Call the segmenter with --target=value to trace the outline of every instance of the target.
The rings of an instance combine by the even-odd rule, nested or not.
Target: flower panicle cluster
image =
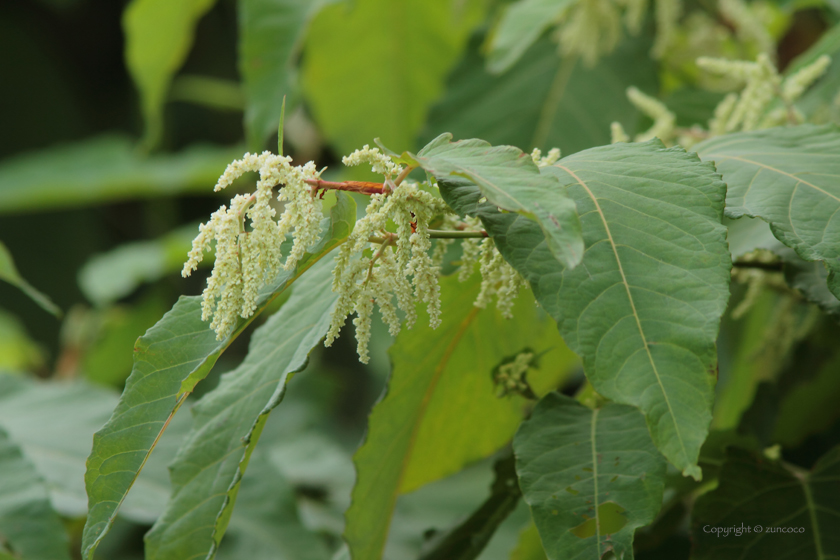
[[[533,161],[537,166],[538,168],[542,168],[550,166],[557,162],[561,157],[561,152],[559,148],[553,148],[543,157],[540,148],[534,148],[530,155]]]
[[[493,380],[497,387],[497,397],[499,398],[516,394],[521,394],[526,395],[531,394],[531,390],[526,378],[528,370],[534,366],[535,356],[533,352],[525,351],[516,355],[513,360],[499,366],[493,374]]]
[[[223,206],[213,214],[208,222],[200,225],[182,272],[183,277],[189,276],[203,259],[204,253],[209,251],[214,240],[216,257],[214,267],[203,294],[202,307],[202,320],[210,322],[220,341],[234,330],[239,317],[248,318],[255,312],[260,289],[282,269],[292,270],[310,247],[320,239],[322,213],[320,203],[316,201],[306,180],[319,176],[313,162],[300,166],[291,166],[291,158],[266,152],[260,154],[246,153],[242,158],[229,164],[215,186],[215,191],[221,191],[247,172],[260,172],[255,193],[247,195],[236,195],[228,206]],[[277,200],[285,203],[281,216],[275,221],[276,211],[271,205],[274,187],[282,185]],[[294,233],[294,240],[284,263],[281,247],[287,236]]]
[[[634,87],[628,88],[627,95],[631,102],[642,112],[653,119],[654,123],[648,130],[634,136],[634,141],[646,141],[656,136],[669,145],[675,140],[687,149],[699,140],[732,132],[757,130],[785,124],[799,124],[805,120],[794,104],[810,86],[824,74],[831,62],[829,55],[823,55],[786,78],[781,77],[767,54],[758,54],[755,62],[703,57],[697,58],[697,66],[707,72],[724,77],[740,85],[742,89],[740,93],[731,92],[716,107],[706,129],[698,125],[685,129],[676,128],[676,116],[660,101],[641,92]],[[612,143],[627,142],[631,139],[618,121],[611,124]]]
[[[392,192],[372,195],[364,217],[357,221],[353,231],[338,253],[334,270],[333,290],[338,296],[325,342],[329,347],[338,336],[347,316],[354,313],[358,353],[363,364],[369,360],[368,347],[374,305],[378,306],[383,320],[394,337],[402,326],[396,309],[404,311],[407,327],[411,328],[416,321],[416,304],[425,302],[432,328],[440,324],[440,291],[437,279],[439,270],[430,254],[431,242],[428,224],[435,216],[447,211],[443,200],[414,183],[404,183],[395,187]],[[386,231],[389,222],[396,224],[396,234]]]

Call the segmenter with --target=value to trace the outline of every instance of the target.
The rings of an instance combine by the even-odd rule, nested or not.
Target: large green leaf
[[[242,0],[239,4],[239,26],[241,38],[239,50],[239,63],[246,98],[245,123],[248,148],[254,151],[261,151],[267,138],[277,131],[277,123],[281,117],[282,97],[295,93],[297,86],[297,71],[294,63],[302,42],[308,23],[321,7],[331,0]]]
[[[802,125],[794,127],[780,128],[722,136],[700,143],[694,148],[703,160],[714,161],[728,186],[726,211],[728,217],[737,218],[743,216],[758,217],[768,222],[774,235],[806,261],[824,261],[829,271],[828,286],[840,298],[840,287],[834,277],[840,266],[840,184],[837,180],[840,175],[840,129],[832,125]]]
[[[220,355],[260,312],[298,277],[348,236],[355,219],[355,203],[348,197],[340,193],[331,213],[330,227],[318,247],[292,272],[281,273],[260,294],[257,313],[248,320],[241,320],[236,330],[226,339],[220,342],[209,325],[201,320],[201,297],[181,297],[172,309],[139,340],[135,348],[135,364],[120,401],[107,424],[94,435],[94,444],[85,478],[90,507],[83,538],[83,552],[86,558],[91,558],[97,545],[109,529],[121,505],[168,423],[197,383],[207,375]]]
[[[176,195],[185,192],[209,192],[208,186],[213,184],[231,160],[241,156],[241,149],[227,147],[195,146],[177,154],[142,157],[131,140],[124,136],[108,135],[8,158],[0,166],[0,214],[6,213],[71,207],[137,198],[151,198]]]
[[[524,498],[529,505],[548,558],[554,560],[573,558],[599,560],[611,549],[617,558],[632,560],[634,530],[653,521],[662,503],[666,463],[652,442],[643,417],[636,408],[611,403],[599,409],[590,409],[561,394],[552,393],[542,399],[531,417],[522,424],[514,440],[518,475]]]
[[[329,6],[322,10],[313,21],[306,42],[303,76],[308,101],[323,132],[342,153],[348,153],[377,137],[400,151],[414,148],[416,135],[425,120],[429,105],[442,93],[444,79],[462,51],[469,31],[480,15],[482,3],[474,0],[455,2],[448,0],[358,0]]]
[[[527,292],[520,294],[514,309],[514,319],[506,320],[494,309],[479,310],[472,305],[480,289],[477,276],[462,284],[454,277],[442,278],[442,324],[436,329],[418,327],[400,334],[391,350],[393,369],[386,394],[370,415],[366,440],[355,456],[357,479],[351,506],[346,515],[345,536],[355,560],[377,560],[381,557],[397,496],[458,471],[466,464],[491,454],[509,441],[522,417],[524,401],[521,397],[497,398],[492,380],[492,372],[499,364],[523,351],[548,352],[540,361],[541,368],[528,374],[532,384],[551,390],[574,363],[549,318],[540,316]]]
[[[126,40],[125,53],[126,65],[140,92],[141,103],[146,123],[146,145],[151,146],[159,140],[163,127],[163,106],[173,77],[185,60],[193,41],[194,31],[198,21],[214,4],[215,0],[134,0],[124,9],[123,24]]]
[[[520,0],[507,8],[492,36],[487,65],[491,72],[500,73],[507,70],[519,60],[525,52],[562,14],[568,6],[572,4],[574,0]]]
[[[517,215],[500,213],[487,203],[479,203],[479,190],[466,184],[442,184],[441,193],[458,212],[479,215],[505,258],[528,279],[538,301],[555,320],[568,346],[582,357],[586,374],[598,392],[613,400],[642,408],[654,442],[667,458],[685,474],[700,478],[697,456],[709,426],[716,366],[715,340],[720,319],[728,299],[730,261],[722,218],[725,187],[711,167],[679,148],[664,149],[658,140],[640,144],[616,144],[577,153],[542,171],[560,177],[580,214],[586,251],[580,266],[566,271],[549,253],[542,233],[533,222]]]
[[[68,540],[60,520],[50,503],[45,482],[37,473],[30,462],[23,454],[20,447],[10,439],[7,433],[0,427],[0,535],[5,546],[9,546],[16,555],[27,560],[69,560]]]
[[[193,428],[171,466],[173,494],[166,509],[146,537],[146,556],[151,560],[174,560],[213,555],[224,536],[248,462],[271,411],[283,399],[288,379],[305,367],[310,352],[326,334],[338,295],[331,290],[333,262],[328,259],[315,264],[302,283],[298,284],[286,304],[254,333],[247,357],[239,367],[223,376],[218,387],[206,395],[193,407],[194,421]]]
[[[484,59],[480,51],[481,37],[477,37],[471,43],[466,56],[450,75],[445,96],[433,107],[423,134],[423,139],[430,140],[443,131],[450,131],[458,138],[481,138],[495,145],[512,145],[525,149],[558,147],[566,154],[610,143],[610,123],[618,120],[629,132],[637,129],[639,114],[626,97],[626,88],[633,85],[647,92],[656,92],[658,88],[656,64],[649,57],[650,43],[645,39],[629,39],[620,44],[615,52],[602,58],[594,68],[588,68],[579,62],[558,57],[555,44],[546,38],[537,42],[512,69],[499,76],[492,75],[484,68]]]
[[[25,455],[34,465],[36,470],[46,481],[53,507],[64,517],[84,517],[88,503],[84,485],[85,460],[90,451],[92,434],[107,420],[118,400],[117,393],[82,382],[63,382],[43,383],[24,377],[0,375],[0,424],[21,447]],[[151,523],[161,512],[169,494],[169,487],[166,464],[172,458],[188,423],[176,419],[158,445],[159,452],[148,463],[135,484],[137,491],[126,500],[121,512],[125,518],[140,523]]]
[[[694,508],[692,533],[694,544],[693,558],[721,560],[779,560],[791,558],[821,560],[840,557],[840,534],[836,531],[840,514],[840,447],[835,447],[820,459],[809,472],[739,449],[730,449],[721,473],[717,489],[700,497]],[[728,534],[716,532],[729,530]]]
[[[422,168],[439,178],[453,175],[464,178],[477,185],[488,201],[505,210],[517,212],[537,221],[546,237],[549,248],[556,258],[567,267],[572,268],[580,262],[584,248],[575,203],[566,196],[557,180],[550,175],[541,174],[533,160],[517,148],[510,146],[492,146],[485,141],[476,139],[451,142],[452,135],[446,132],[423,148],[415,158]]]
[[[0,241],[0,279],[9,283],[18,288],[22,291],[43,309],[57,316],[61,316],[61,310],[50,299],[50,298],[35,288],[22,277],[17,269],[11,254],[7,247]]]

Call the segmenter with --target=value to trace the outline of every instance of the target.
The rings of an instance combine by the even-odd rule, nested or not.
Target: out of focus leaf
[[[44,383],[21,377],[0,375],[0,424],[21,447],[25,455],[32,461],[36,470],[46,481],[53,507],[62,515],[70,517],[83,517],[87,511],[87,499],[84,486],[85,460],[90,451],[91,436],[108,418],[117,402],[117,393],[82,382],[60,382]],[[147,463],[146,468],[135,483],[137,492],[127,498],[121,511],[126,518],[140,523],[151,523],[161,512],[169,493],[169,486],[166,465],[173,458],[182,436],[190,424],[186,416],[173,423],[167,434],[159,443],[159,453]]]
[[[493,32],[488,55],[487,67],[492,73],[500,73],[505,71],[515,64],[530,46],[553,24],[561,17],[566,8],[572,4],[572,0],[520,0],[507,7],[497,27]]]
[[[289,108],[294,107],[293,96],[297,94],[297,70],[295,64],[309,22],[322,7],[333,0],[243,0],[239,3],[239,26],[241,37],[239,52],[239,63],[246,98],[245,121],[247,144],[251,151],[261,151],[267,138],[275,131],[281,115],[281,106],[284,96],[289,96]]]
[[[20,289],[43,309],[57,316],[61,316],[61,310],[44,294],[39,291],[31,285],[21,276],[16,267],[11,254],[7,247],[0,241],[0,279],[7,282]]]
[[[42,365],[44,361],[43,351],[36,342],[31,339],[21,322],[14,316],[0,309],[0,371],[6,370],[11,371],[27,371]]]
[[[700,560],[780,560],[794,557],[804,559],[826,559],[840,556],[840,536],[836,530],[840,513],[840,447],[835,447],[821,458],[810,472],[740,449],[730,449],[720,475],[718,488],[697,500],[692,515],[693,558]],[[715,531],[741,527],[740,535],[729,532],[726,536]]]
[[[454,277],[442,278],[442,323],[436,330],[422,325],[400,334],[391,350],[393,369],[386,394],[371,413],[366,441],[355,455],[357,482],[353,492],[353,502],[347,513],[345,537],[356,560],[379,558],[386,542],[391,516],[397,496],[462,469],[465,464],[490,455],[509,441],[521,419],[525,402],[522,397],[497,398],[493,387],[492,372],[504,360],[526,351],[537,353],[549,351],[539,362],[540,367],[530,372],[529,377],[542,386],[541,393],[552,388],[548,379],[554,379],[554,387],[576,360],[562,342],[549,318],[540,316],[527,291],[517,298],[512,320],[503,319],[495,309],[480,310],[472,305],[480,288],[477,276],[462,284]]]
[[[627,131],[635,131],[639,120],[638,112],[625,96],[627,87],[634,85],[644,91],[655,92],[658,87],[656,66],[649,57],[650,43],[639,38],[624,41],[615,52],[602,58],[594,68],[588,68],[578,61],[558,58],[555,44],[546,38],[533,45],[518,64],[502,75],[496,76],[486,71],[480,49],[481,37],[473,39],[465,57],[451,73],[444,96],[432,109],[422,135],[425,142],[446,130],[458,138],[480,138],[494,145],[513,145],[525,150],[537,147],[543,150],[557,146],[566,155],[588,148],[610,143],[610,123],[619,120]]]
[[[330,556],[324,541],[302,526],[298,517],[294,491],[288,482],[266,457],[264,453],[258,451],[251,456],[247,475],[243,478],[237,498],[237,506],[231,518],[228,533],[215,557],[219,560],[328,560]]]
[[[68,540],[60,520],[50,503],[46,485],[16,443],[9,438],[7,433],[0,427],[0,536],[4,542],[17,556],[27,560],[69,560]]]
[[[481,1],[453,2],[446,0],[358,0],[325,7],[314,19],[307,35],[303,74],[304,86],[316,120],[325,134],[341,153],[349,153],[376,138],[400,151],[415,148],[415,137],[425,119],[429,106],[443,91],[443,81],[463,49],[469,32],[481,14]]]
[[[547,560],[542,544],[537,527],[532,522],[520,533],[516,548],[511,552],[510,560]]]
[[[636,408],[611,403],[599,409],[592,410],[563,395],[552,393],[540,400],[531,417],[522,424],[514,440],[517,469],[524,499],[528,503],[549,559],[584,558],[599,559],[611,549],[617,558],[632,559],[634,530],[653,521],[661,506],[666,468],[666,462],[651,440],[644,418]]]
[[[327,253],[344,240],[352,229],[356,205],[349,197],[339,194],[330,218],[323,221],[326,231],[312,254],[307,254],[294,271],[281,272],[259,295],[257,315],[240,321],[235,331],[224,340],[217,340],[216,334],[201,317],[201,296],[182,297],[168,313],[139,340],[135,348],[135,364],[119,403],[105,426],[94,434],[94,445],[89,458],[85,478],[90,504],[83,540],[83,555],[90,559],[112,524],[122,503],[171,420],[197,383],[209,373],[221,354],[261,311],[282,293],[302,274]]]
[[[123,24],[126,40],[125,53],[126,65],[139,90],[146,124],[145,144],[149,148],[158,142],[163,130],[163,106],[173,77],[185,60],[192,45],[195,28],[199,19],[211,8],[215,0],[133,0],[124,11]]]
[[[240,148],[203,146],[194,146],[177,154],[142,156],[128,137],[114,135],[107,135],[16,156],[0,163],[0,214],[72,207],[138,198],[152,198],[192,192],[212,194],[212,187],[229,162],[242,154]]]
[[[125,244],[104,254],[95,255],[83,266],[78,275],[79,286],[90,301],[99,306],[112,303],[134,292],[141,284],[158,280],[164,276],[181,270],[192,242],[198,231],[197,225],[192,224],[173,231],[158,239]],[[200,266],[212,266],[214,259],[213,255],[208,255]]]
[[[521,496],[516,476],[514,457],[512,453],[500,459],[494,464],[495,479],[491,487],[491,494],[472,515],[447,533],[434,548],[421,556],[421,560],[472,560],[478,557],[501,524],[515,509]]]

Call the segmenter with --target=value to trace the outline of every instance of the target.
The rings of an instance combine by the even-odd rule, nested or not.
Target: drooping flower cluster
[[[811,85],[824,74],[831,61],[830,57],[823,55],[787,78],[782,78],[766,54],[759,54],[755,62],[700,57],[696,64],[705,71],[723,76],[743,89],[738,93],[730,93],[718,104],[706,130],[697,125],[687,129],[676,128],[676,117],[662,102],[631,87],[627,93],[629,99],[640,111],[654,120],[651,128],[635,136],[634,141],[646,141],[656,136],[669,145],[675,141],[684,147],[690,147],[699,140],[732,132],[756,130],[786,124],[799,124],[805,120],[794,104]],[[611,128],[613,142],[628,142],[629,137],[620,124],[615,121]]]
[[[332,290],[338,295],[324,345],[331,346],[349,315],[353,314],[360,360],[367,363],[373,311],[376,306],[393,336],[399,333],[404,319],[410,329],[417,320],[416,305],[425,304],[431,327],[440,325],[440,292],[438,278],[447,247],[460,238],[464,245],[459,279],[466,280],[478,267],[482,276],[481,291],[474,305],[482,308],[496,295],[497,306],[505,317],[511,317],[512,301],[525,281],[501,256],[476,217],[460,220],[448,208],[437,191],[437,186],[404,181],[407,171],[378,149],[367,146],[342,159],[346,166],[369,163],[374,172],[384,175],[385,183],[365,183],[362,191],[355,182],[335,183],[321,181],[313,162],[295,168],[290,158],[271,154],[247,154],[229,165],[214,189],[221,191],[246,172],[257,171],[260,177],[254,194],[235,195],[229,206],[222,206],[207,223],[201,224],[182,274],[189,277],[215,240],[216,263],[203,294],[202,319],[210,322],[220,340],[231,334],[239,318],[248,318],[257,310],[259,291],[283,269],[293,270],[307,251],[320,240],[323,215],[317,191],[324,188],[355,190],[371,195],[365,216],[358,221],[336,256]],[[538,149],[531,154],[538,166],[552,165],[561,155],[556,148],[543,157]],[[273,188],[280,186],[277,200],[285,204],[280,216],[272,206]],[[441,223],[450,230],[429,230],[432,223]],[[288,235],[293,235],[293,242],[283,245]],[[432,237],[440,238],[432,251]],[[289,246],[284,256],[282,247]]]
[[[320,239],[322,214],[320,202],[315,200],[310,187],[305,181],[319,176],[313,162],[300,166],[291,166],[291,158],[265,152],[259,155],[247,153],[241,159],[230,163],[214,188],[218,191],[224,189],[244,173],[258,171],[260,176],[254,193],[249,195],[235,195],[229,207],[223,206],[213,214],[207,223],[201,224],[182,272],[185,278],[195,270],[215,239],[216,245],[216,256],[214,268],[203,294],[202,319],[210,322],[220,341],[229,335],[235,327],[238,317],[249,318],[256,309],[259,290],[282,269],[292,270],[309,247]],[[279,220],[275,221],[276,210],[271,207],[274,186],[282,185],[276,200],[285,203]],[[294,240],[284,263],[281,247],[287,236],[294,233]]]

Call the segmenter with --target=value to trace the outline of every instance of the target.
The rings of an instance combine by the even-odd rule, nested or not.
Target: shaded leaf
[[[141,104],[146,123],[145,145],[149,148],[158,142],[163,130],[163,106],[173,77],[185,60],[192,45],[195,28],[199,19],[211,8],[216,0],[183,0],[175,2],[168,0],[133,0],[126,8],[123,15],[123,27],[126,39],[125,52],[126,66],[140,92]]]
[[[366,440],[354,457],[357,474],[352,503],[346,515],[345,537],[356,560],[381,558],[397,496],[458,471],[470,462],[490,455],[509,441],[521,419],[525,402],[522,397],[496,398],[491,373],[502,361],[524,351],[550,351],[540,362],[540,370],[530,370],[528,380],[535,387],[556,385],[574,362],[548,318],[541,318],[525,290],[517,299],[512,320],[506,320],[494,309],[478,310],[473,305],[480,283],[477,275],[461,285],[454,276],[441,279],[442,323],[437,329],[418,327],[400,334],[391,349],[393,368],[387,392],[370,414]]]
[[[64,382],[42,383],[28,378],[0,375],[0,424],[19,445],[48,485],[52,505],[61,515],[69,517],[84,517],[88,503],[84,485],[85,460],[90,451],[92,434],[106,421],[117,402],[117,393],[82,382]],[[159,445],[159,453],[150,460],[135,484],[137,491],[126,500],[121,513],[125,518],[140,523],[151,523],[162,510],[170,492],[166,464],[173,456],[188,423],[176,419]]]
[[[297,93],[297,71],[294,63],[301,47],[304,34],[310,21],[322,6],[332,0],[307,1],[303,0],[244,0],[239,3],[239,28],[240,32],[239,63],[246,98],[245,121],[247,143],[250,150],[259,152],[263,149],[266,139],[277,130],[277,123],[281,117],[281,109],[283,98]]]
[[[795,550],[795,558],[810,559],[832,558],[840,555],[840,535],[836,532],[840,511],[840,447],[835,447],[820,459],[809,473],[740,449],[729,449],[717,489],[700,497],[693,510],[692,534],[695,547],[692,555],[699,560],[710,559],[769,560],[789,558]],[[739,536],[730,531],[727,536],[719,535],[713,530],[743,527]],[[795,532],[776,532],[776,529],[797,528]]]
[[[806,261],[824,261],[829,270],[828,285],[834,295],[840,297],[840,286],[835,285],[834,274],[840,267],[840,185],[837,181],[840,172],[840,130],[832,125],[817,126],[802,125],[797,127],[778,128],[746,133],[727,135],[709,140],[697,145],[695,149],[703,160],[714,161],[728,186],[726,211],[728,217],[737,218],[743,216],[758,217],[768,222],[774,235]]]
[[[541,542],[538,530],[535,524],[531,521],[526,528],[521,531],[516,547],[511,553],[510,560],[547,560],[546,554]]]
[[[479,203],[479,190],[466,184],[443,184],[440,192],[455,211],[479,215],[505,258],[529,281],[538,301],[558,323],[558,328],[571,349],[583,357],[584,371],[598,393],[616,401],[642,408],[654,441],[667,458],[685,474],[700,478],[697,456],[710,423],[716,360],[715,340],[720,318],[727,304],[730,263],[722,221],[724,186],[711,167],[679,148],[664,149],[657,140],[641,144],[616,144],[577,153],[542,171],[560,177],[580,214],[586,251],[582,263],[569,272],[551,257],[540,229],[528,219],[495,211],[490,205]]]
[[[123,394],[108,423],[94,435],[94,445],[89,458],[85,480],[90,502],[90,508],[83,538],[83,555],[91,559],[97,545],[107,532],[136,478],[170,420],[198,382],[207,375],[220,355],[260,312],[306,270],[347,237],[355,217],[355,205],[350,198],[341,194],[332,210],[329,229],[311,255],[304,259],[293,272],[283,272],[261,291],[257,313],[248,320],[241,320],[235,331],[226,339],[220,342],[209,325],[201,320],[201,298],[182,296],[172,309],[138,341],[135,347],[135,364]]]
[[[302,283],[297,285],[287,303],[254,332],[246,360],[236,369],[223,375],[217,388],[204,396],[193,408],[194,424],[170,469],[173,487],[173,494],[164,512],[146,536],[146,558],[157,560],[212,557],[224,537],[249,460],[272,409],[282,401],[289,377],[304,368],[310,352],[326,334],[338,295],[331,291],[333,261],[324,260],[315,264]]]
[[[143,283],[153,282],[169,274],[180,271],[183,266],[184,258],[191,248],[192,239],[196,236],[198,229],[197,224],[191,224],[172,231],[157,239],[124,244],[106,253],[95,255],[88,260],[78,273],[78,282],[83,293],[90,301],[99,306],[112,303],[132,293]],[[212,266],[215,257],[209,254],[199,266],[203,267]]]
[[[516,476],[514,455],[510,454],[494,463],[495,479],[491,487],[491,494],[473,514],[441,538],[434,548],[420,556],[421,560],[473,560],[480,555],[500,525],[515,509],[521,496]]]
[[[256,452],[250,459],[248,474],[244,478],[237,499],[237,507],[231,518],[227,536],[216,557],[220,560],[328,560],[330,556],[324,541],[304,527],[298,517],[294,491],[288,482],[271,464],[263,453]]]
[[[416,135],[425,120],[429,105],[443,92],[443,81],[463,49],[470,29],[480,17],[482,3],[474,0],[456,3],[445,0],[359,0],[325,7],[315,18],[307,35],[303,74],[307,97],[320,128],[341,153],[348,153],[379,136],[386,144],[401,150],[414,148]]]
[[[521,0],[507,7],[497,27],[493,32],[486,64],[492,73],[500,73],[506,71],[518,61],[529,47],[551,26],[556,23],[565,11],[574,2],[570,0]]]
[[[505,210],[516,212],[537,221],[546,237],[549,248],[556,258],[567,267],[572,268],[580,262],[583,252],[580,224],[574,202],[566,197],[559,183],[551,175],[541,174],[539,169],[530,157],[517,148],[510,146],[493,146],[482,140],[474,139],[451,142],[452,134],[444,133],[424,148],[414,157],[423,169],[439,178],[445,178],[453,175],[465,178],[477,185],[488,201]]]
[[[9,546],[16,555],[27,560],[69,560],[68,540],[60,519],[51,506],[45,484],[21,450],[9,437],[7,433],[0,427],[0,537],[5,545]]]
[[[21,290],[44,310],[56,316],[60,316],[62,312],[47,296],[35,288],[24,279],[18,271],[11,254],[7,247],[0,241],[0,280],[5,281]]]
[[[563,395],[552,393],[542,399],[531,417],[522,424],[514,440],[517,468],[524,499],[529,504],[548,559],[583,558],[599,559],[611,549],[617,558],[633,559],[633,536],[635,529],[652,522],[661,507],[666,464],[651,440],[642,415],[634,407],[612,404],[592,410]]]
[[[4,160],[0,168],[0,214],[16,212],[73,207],[138,198],[153,198],[191,192],[209,193],[208,185],[212,185],[230,161],[242,155],[239,148],[203,146],[193,146],[177,154],[159,155],[143,157],[137,152],[133,142],[124,136],[107,135],[19,155]]]
[[[647,92],[658,91],[656,64],[649,58],[650,44],[647,39],[629,39],[621,43],[616,51],[602,58],[595,67],[589,68],[577,61],[558,58],[556,45],[546,38],[537,42],[512,69],[499,76],[492,75],[485,69],[480,47],[483,38],[477,36],[471,43],[466,55],[450,75],[445,95],[432,109],[422,137],[427,142],[443,131],[449,131],[459,138],[481,138],[495,145],[512,145],[525,149],[558,147],[567,155],[580,150],[610,143],[610,123],[619,120],[627,131],[637,130],[639,114],[626,97],[626,88],[633,85]]]

